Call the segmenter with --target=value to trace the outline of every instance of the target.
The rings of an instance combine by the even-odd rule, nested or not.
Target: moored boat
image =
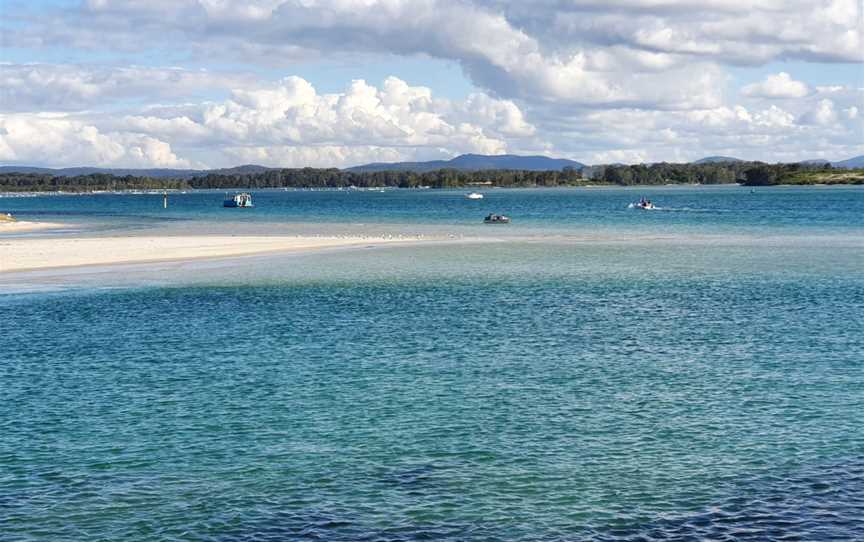
[[[510,223],[511,219],[508,216],[491,213],[484,218],[484,223],[488,224],[505,223]]]
[[[473,192],[466,195],[467,200],[468,199],[477,200],[482,199],[484,198],[483,194],[475,192]]]
[[[226,198],[223,202],[223,206],[227,208],[249,208],[253,207],[252,198],[250,193],[242,192],[244,193],[237,193],[232,197],[228,198],[226,193]]]

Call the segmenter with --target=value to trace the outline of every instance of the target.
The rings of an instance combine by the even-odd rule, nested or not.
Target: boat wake
[[[631,203],[626,207],[629,209],[637,209],[649,211],[659,211],[685,213],[724,213],[735,212],[731,209],[704,208],[682,207],[660,207],[658,206],[644,207],[637,203]]]

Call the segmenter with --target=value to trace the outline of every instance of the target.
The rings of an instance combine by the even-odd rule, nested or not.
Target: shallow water
[[[364,227],[433,228],[437,231],[488,233],[490,228],[498,228],[494,235],[544,235],[550,232],[599,231],[665,233],[757,233],[766,228],[777,230],[821,230],[837,233],[864,225],[860,212],[864,191],[861,187],[778,187],[754,189],[736,186],[670,187],[555,189],[487,189],[483,200],[467,200],[465,190],[304,191],[262,190],[253,193],[255,209],[222,209],[223,191],[203,191],[170,194],[168,210],[162,208],[162,194],[106,194],[0,198],[0,208],[23,218],[58,222],[69,221],[108,231],[147,227],[178,231],[228,224],[230,228],[263,231],[310,223],[319,228],[345,226],[360,232]],[[492,212],[510,215],[515,222],[508,227],[482,225],[482,217]],[[654,212],[631,209],[627,206],[645,195],[659,206]]]
[[[633,225],[660,217],[628,214],[585,232],[586,221],[551,226],[539,220],[524,230],[491,235],[465,230],[460,242],[193,262],[0,275],[0,310],[15,317],[2,323],[6,350],[0,370],[0,538],[12,540],[522,540],[861,539],[864,535],[864,257],[861,220],[840,209],[842,198],[860,207],[864,190],[781,193],[778,209],[794,209],[775,225],[724,215],[715,227],[691,217],[686,224]],[[453,226],[430,215],[422,221],[364,223],[366,228],[447,231]],[[156,220],[147,228],[222,228],[210,218],[186,217],[167,226]],[[749,195],[728,187],[711,193],[728,207]],[[676,189],[678,197],[704,201],[701,189]],[[273,219],[270,228],[300,228]],[[314,228],[314,217],[305,216],[302,228]],[[334,218],[328,228],[350,228]]]

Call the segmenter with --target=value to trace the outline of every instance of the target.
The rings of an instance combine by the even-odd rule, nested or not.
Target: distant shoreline
[[[864,169],[833,169],[828,166],[792,164],[767,164],[755,162],[723,162],[696,164],[659,163],[648,165],[612,165],[554,170],[486,169],[479,170],[445,169],[419,172],[407,170],[393,171],[355,172],[335,169],[295,168],[231,174],[213,173],[191,178],[156,177],[94,173],[71,176],[54,175],[47,173],[0,173],[0,192],[14,193],[56,192],[77,193],[132,191],[144,192],[209,189],[213,190],[304,189],[379,189],[392,188],[415,189],[473,189],[611,186],[634,186],[709,185],[740,184],[747,186],[834,184],[864,184]]]
[[[159,196],[164,192],[173,195],[185,193],[206,193],[241,191],[286,191],[309,192],[330,192],[395,190],[418,191],[422,188],[379,187],[357,188],[311,187],[263,187],[251,188],[240,186],[227,188],[200,188],[149,190],[130,189],[120,190],[59,191],[55,190],[33,191],[7,191],[0,189],[0,199],[9,198],[44,196],[123,195],[140,195]],[[508,189],[521,190],[614,188],[631,189],[654,189],[680,187],[703,188],[707,187],[776,188],[809,187],[847,187],[864,186],[864,182],[810,182],[806,183],[782,183],[766,185],[751,185],[740,183],[713,183],[709,184],[691,183],[647,184],[631,184],[627,185],[596,183],[589,184],[550,186],[492,186],[480,187],[474,186],[435,188],[426,187],[422,189],[463,191],[468,190],[478,191]]]

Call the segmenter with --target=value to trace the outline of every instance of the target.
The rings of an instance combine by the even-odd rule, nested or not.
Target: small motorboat
[[[476,200],[483,199],[484,195],[480,193],[475,192],[471,192],[473,193],[470,193],[465,196],[467,199]]]
[[[639,202],[635,203],[631,203],[628,207],[630,208],[634,208],[646,210],[651,210],[656,209],[655,205],[651,201],[644,198],[641,198]]]
[[[484,223],[489,224],[506,223],[510,223],[511,219],[505,215],[501,215],[492,213],[488,215],[484,218]]]
[[[223,207],[230,208],[249,208],[253,207],[252,198],[250,193],[243,192],[245,193],[238,193],[233,196],[229,198],[226,193],[226,198],[223,202]]]

